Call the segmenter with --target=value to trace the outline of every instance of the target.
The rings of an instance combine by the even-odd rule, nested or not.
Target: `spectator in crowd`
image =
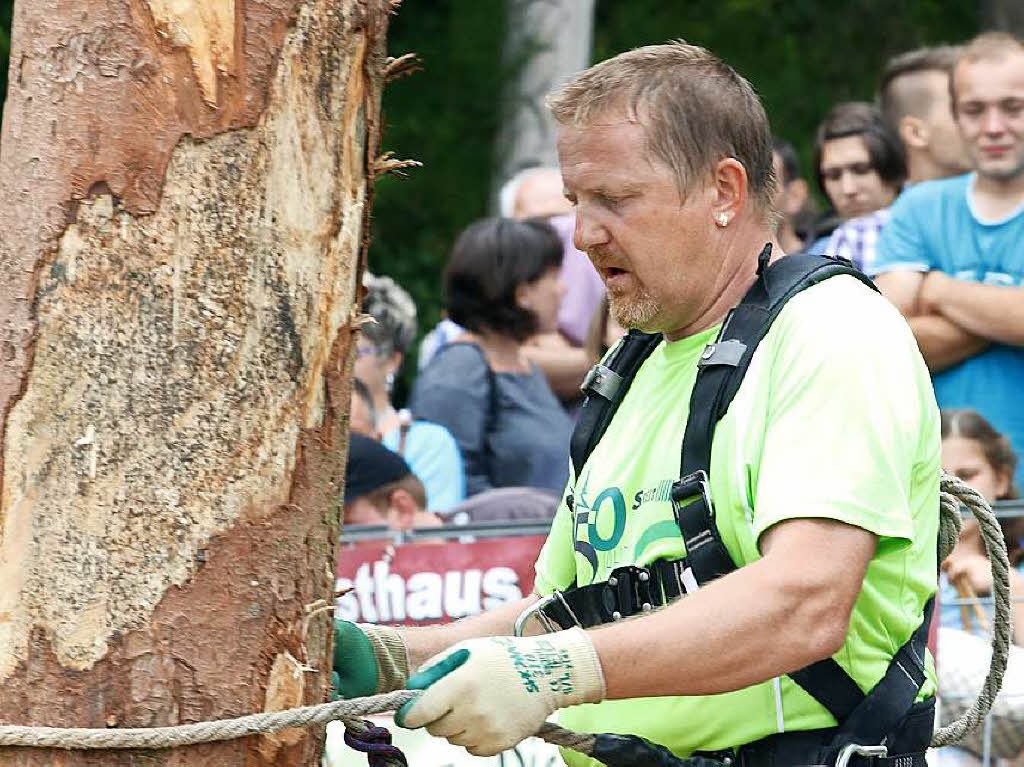
[[[377,427],[377,419],[372,395],[364,382],[357,378],[353,378],[352,394],[349,415],[349,425],[350,431],[377,439],[380,437]]]
[[[790,143],[774,136],[772,158],[777,187],[774,199],[774,206],[779,215],[777,233],[780,245],[785,253],[796,253],[803,250],[803,239],[796,230],[796,220],[807,204],[809,195],[807,182],[801,177],[799,159],[795,150]]]
[[[839,223],[855,217],[863,216],[891,204],[900,190],[906,175],[904,151],[898,136],[885,122],[878,108],[865,102],[844,102],[834,107],[819,126],[815,139],[814,167],[819,187],[833,207],[816,226],[808,252],[822,253],[832,232]]]
[[[416,332],[416,306],[406,291],[389,278],[367,274],[364,283],[367,291],[362,310],[375,320],[363,325],[357,347],[354,375],[368,390],[372,399],[371,413],[375,419],[374,428],[385,446],[404,457],[426,488],[427,508],[433,510],[449,508],[465,498],[465,484],[460,453],[455,438],[441,425],[413,419],[407,411],[398,412],[390,402],[393,383]]]
[[[891,219],[879,238],[875,282],[908,319],[922,353],[931,370],[938,404],[944,408],[973,408],[984,412],[995,428],[1007,436],[1017,454],[1024,448],[1024,409],[1020,405],[1019,383],[1024,379],[1024,246],[1024,86],[1024,44],[1004,33],[986,33],[969,42],[956,65],[952,81],[954,114],[975,173],[918,184],[907,190],[893,206]]]
[[[942,464],[946,471],[958,477],[979,492],[989,503],[1019,498],[1014,481],[1017,458],[1007,439],[1000,434],[978,412],[971,410],[942,410],[941,414]],[[944,629],[967,630],[987,638],[989,628],[995,624],[993,604],[957,604],[963,600],[990,597],[993,583],[991,565],[984,546],[977,521],[971,517],[965,520],[958,545],[942,565],[943,573],[940,579],[940,624]],[[956,746],[938,750],[934,762],[939,767],[982,767],[982,761],[966,748]],[[1021,558],[1021,518],[1000,520],[1011,564],[1019,566]],[[939,673],[940,688],[947,673],[956,683],[957,675],[965,672],[943,668],[947,664],[958,664],[965,659],[947,652],[940,656]],[[1010,569],[1011,597],[1015,599],[1024,593],[1024,579],[1018,569]],[[1014,644],[1024,645],[1024,616],[1019,609],[1014,612]],[[1009,766],[1020,761],[995,760],[992,764]],[[984,622],[977,616],[976,609],[983,612]],[[944,645],[940,637],[940,654]]]
[[[534,218],[548,219],[572,213],[572,206],[564,195],[560,170],[555,167],[536,166],[521,170],[505,183],[499,192],[499,214],[505,218],[525,219]]]
[[[907,168],[907,185],[963,173],[969,170],[969,161],[952,113],[950,90],[950,76],[960,50],[955,46],[939,46],[918,49],[896,56],[887,63],[880,82],[879,100],[883,116],[899,137],[905,149]],[[876,258],[878,238],[891,213],[891,207],[884,207],[870,214],[847,221],[836,229],[825,249],[828,254],[847,258],[864,271],[871,273]]]
[[[563,258],[560,277],[566,288],[559,309],[557,330],[538,334],[529,340],[524,350],[528,358],[540,367],[557,396],[565,402],[572,402],[580,397],[579,386],[586,373],[596,360],[589,356],[585,347],[586,334],[595,310],[604,293],[604,285],[588,257],[573,245],[574,216],[571,205],[564,196],[560,171],[556,168],[534,167],[519,172],[502,187],[499,197],[501,217],[514,219],[541,218],[549,221],[563,242]],[[419,364],[422,370],[436,351],[462,333],[464,329],[446,317],[427,336],[421,345]]]
[[[941,410],[942,460],[944,469],[962,480],[980,493],[989,502],[1019,498],[1014,478],[1018,460],[1007,439],[996,431],[989,422],[975,410]],[[958,592],[979,596],[990,596],[992,587],[992,572],[977,522],[973,517],[965,520],[959,543],[944,563],[942,625],[961,626],[960,609],[952,603]],[[1022,559],[1021,518],[1008,518],[1000,521],[1011,564],[1018,565]],[[1024,612],[1015,614],[1015,642],[1024,645]],[[1016,571],[1011,571],[1011,587],[1016,594],[1024,594],[1024,581]],[[989,620],[990,626],[992,605],[988,605]]]
[[[384,525],[397,530],[439,526],[443,523],[437,515],[426,510],[426,495],[423,483],[413,473],[404,459],[372,438],[354,432],[350,436],[344,495],[344,523],[352,525]]]
[[[371,438],[360,434],[351,434],[346,472],[344,520],[347,525],[383,525],[395,530],[407,531],[415,528],[436,527],[445,523],[459,525],[481,522],[551,520],[561,499],[561,494],[547,490],[520,487],[489,490],[464,501],[440,515],[425,509],[425,491],[422,483],[413,473],[403,458]]]
[[[444,294],[449,317],[468,331],[437,352],[417,380],[412,397],[412,411],[417,417],[445,425],[457,439],[463,458],[469,496],[494,487],[523,486],[546,488],[561,493],[567,477],[570,422],[539,368],[528,360],[523,347],[530,337],[555,330],[562,289],[558,274],[563,252],[561,242],[548,224],[535,220],[485,219],[472,224],[458,237],[444,275]]]

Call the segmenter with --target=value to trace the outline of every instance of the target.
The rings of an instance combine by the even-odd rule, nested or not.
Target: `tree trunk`
[[[501,185],[519,171],[534,166],[557,166],[556,125],[544,103],[546,96],[570,76],[589,65],[593,31],[594,0],[506,0],[507,32],[503,55],[508,67],[516,72],[516,77],[510,80],[504,94],[502,130],[498,142],[498,171],[492,185],[492,207],[496,209],[497,195]]]
[[[387,5],[385,0],[20,0],[15,12],[11,74],[0,153],[0,461],[0,723],[48,726],[159,726],[214,719],[323,701],[329,684],[330,613],[307,618],[306,606],[332,598],[332,563],[347,434],[348,376],[357,278],[367,225],[369,183],[376,151]],[[0,765],[314,765],[322,743],[314,732],[302,730],[170,751],[81,753],[0,748]]]

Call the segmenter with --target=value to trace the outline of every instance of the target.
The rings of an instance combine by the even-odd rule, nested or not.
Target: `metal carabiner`
[[[519,637],[523,637],[527,621],[532,617],[536,616],[546,633],[553,633],[560,630],[542,610],[552,603],[556,600],[557,591],[549,595],[538,600],[521,613],[516,619],[514,625],[514,636]]]
[[[887,747],[883,745],[873,746],[864,746],[856,744],[849,744],[841,750],[835,764],[835,767],[848,767],[851,759],[855,756],[878,757],[884,758],[888,756]]]

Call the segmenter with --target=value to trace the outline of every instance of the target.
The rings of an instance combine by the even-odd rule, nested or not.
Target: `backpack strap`
[[[575,476],[578,478],[586,461],[606,430],[640,367],[662,340],[661,334],[647,334],[637,330],[630,330],[607,357],[607,364],[599,363],[592,368],[580,386],[586,397],[582,405],[571,437],[570,452]]]

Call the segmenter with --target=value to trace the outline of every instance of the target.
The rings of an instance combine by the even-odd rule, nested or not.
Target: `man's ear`
[[[926,123],[918,118],[908,115],[901,119],[898,126],[898,132],[901,140],[906,147],[910,147],[918,149],[923,149],[928,146],[930,139],[930,131]]]
[[[748,179],[746,170],[742,164],[734,158],[724,158],[717,163],[714,173],[714,194],[712,214],[717,222],[724,227],[733,219],[745,205],[748,195]]]
[[[400,488],[393,490],[389,497],[388,514],[388,523],[391,528],[402,530],[409,530],[413,528],[419,508],[418,504],[409,492]]]

